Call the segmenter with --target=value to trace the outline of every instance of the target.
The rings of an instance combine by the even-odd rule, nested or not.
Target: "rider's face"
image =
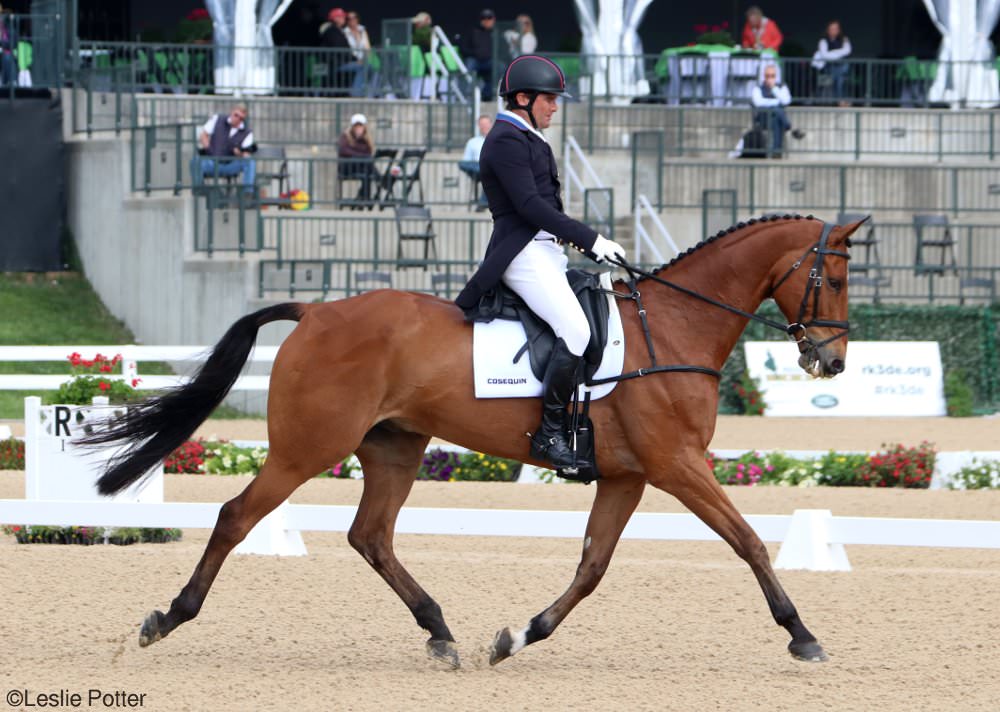
[[[554,94],[542,93],[537,96],[533,105],[533,115],[538,125],[538,129],[547,129],[550,125],[554,114],[558,109],[557,96]]]

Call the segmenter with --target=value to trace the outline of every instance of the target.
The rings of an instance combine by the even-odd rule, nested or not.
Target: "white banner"
[[[792,342],[745,342],[747,368],[763,392],[768,416],[946,416],[941,359],[938,342],[852,342],[848,345],[845,371],[833,379],[815,379],[804,372],[798,364],[799,350]]]

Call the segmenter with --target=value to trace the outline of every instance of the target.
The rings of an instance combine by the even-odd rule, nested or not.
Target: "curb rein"
[[[649,327],[646,310],[643,305],[637,284],[636,275],[647,278],[677,291],[738,315],[784,332],[789,338],[798,344],[807,343],[809,351],[816,352],[821,347],[848,334],[850,326],[848,321],[826,320],[815,318],[818,313],[820,292],[824,282],[823,273],[824,257],[828,255],[851,259],[848,252],[828,249],[827,243],[834,224],[824,223],[819,240],[811,246],[806,251],[773,286],[767,296],[773,297],[778,288],[802,265],[810,253],[815,253],[814,263],[810,271],[798,314],[794,322],[786,324],[729,305],[633,266],[624,260],[608,259],[610,263],[622,267],[629,275],[626,285],[631,293],[626,295],[612,290],[603,290],[619,299],[628,299],[636,303],[651,364],[650,366],[616,376],[588,381],[585,385],[592,386],[637,378],[652,374],[681,372],[700,373],[721,379],[721,372],[710,368],[692,365],[658,365]],[[806,331],[811,327],[830,327],[842,330],[838,333],[820,342],[813,341]],[[813,296],[813,318],[808,321],[803,321],[809,305],[810,294]]]

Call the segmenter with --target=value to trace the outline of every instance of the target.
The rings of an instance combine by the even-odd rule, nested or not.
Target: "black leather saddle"
[[[465,311],[465,320],[472,322],[487,322],[497,319],[520,320],[524,327],[527,340],[514,356],[515,363],[527,352],[531,369],[537,380],[542,380],[556,337],[549,325],[531,311],[521,298],[501,282],[496,287],[487,292],[475,307]],[[589,381],[601,363],[608,336],[609,306],[606,293],[601,287],[599,275],[578,269],[567,270],[566,276],[584,311],[590,327],[591,338],[584,354],[584,382]]]

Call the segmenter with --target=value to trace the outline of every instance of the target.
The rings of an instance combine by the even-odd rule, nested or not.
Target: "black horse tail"
[[[98,480],[98,491],[103,495],[115,494],[132,485],[183,443],[223,400],[239,376],[255,343],[259,327],[277,320],[299,321],[303,314],[303,304],[285,303],[263,309],[237,320],[216,345],[210,355],[191,382],[130,406],[124,418],[79,440],[79,444],[86,446],[105,444],[124,443],[129,447],[109,460],[105,472]]]

